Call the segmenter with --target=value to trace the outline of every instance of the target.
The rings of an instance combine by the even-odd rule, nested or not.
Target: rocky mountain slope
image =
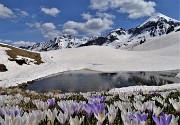
[[[164,15],[160,13],[156,13],[147,20],[142,24],[134,28],[128,30],[122,29],[124,28],[119,28],[110,32],[107,36],[96,37],[92,39],[79,39],[71,35],[65,35],[57,37],[52,40],[48,41],[49,42],[38,43],[27,49],[38,51],[45,51],[61,49],[66,48],[75,48],[79,47],[95,45],[104,46],[113,46],[114,48],[127,49],[132,48],[147,41],[151,38],[153,37],[157,37],[166,34],[168,34],[175,30],[179,31],[179,28],[176,28],[180,26],[180,21],[171,18]]]

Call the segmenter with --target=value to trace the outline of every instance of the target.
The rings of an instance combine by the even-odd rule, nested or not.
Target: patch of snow
[[[142,24],[138,27],[140,27],[144,25],[149,22],[156,22],[160,20],[162,18],[166,19],[168,21],[179,22],[179,21],[171,18],[163,14],[159,13],[156,13],[152,16]]]
[[[0,86],[3,87],[15,86],[18,84],[44,77],[61,72],[72,70],[78,70],[87,69],[105,72],[131,71],[156,71],[173,70],[180,69],[180,62],[179,57],[180,59],[179,50],[179,37],[178,39],[179,33],[174,32],[167,37],[163,36],[158,39],[152,39],[152,41],[144,44],[146,44],[151,48],[147,52],[145,48],[149,48],[144,45],[135,51],[121,50],[106,46],[92,46],[77,48],[58,50],[49,51],[40,53],[42,57],[44,63],[40,65],[23,65],[21,66],[14,62],[9,61],[5,51],[6,48],[0,47],[0,63],[2,62],[7,66],[8,72],[0,72]],[[158,47],[154,49],[152,48],[157,46],[150,44],[154,44],[157,42]],[[92,65],[97,64],[99,65]]]
[[[124,93],[131,92],[133,92],[131,93],[140,91],[143,92],[152,92],[165,91],[174,90],[178,90],[180,87],[180,83],[173,83],[175,84],[170,84],[159,86],[134,86],[119,88],[114,88],[109,91],[109,93],[122,93],[120,92]]]

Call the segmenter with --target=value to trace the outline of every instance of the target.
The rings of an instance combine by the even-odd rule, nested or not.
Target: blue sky
[[[33,44],[29,42],[42,42],[62,34],[71,34],[80,37],[88,37],[100,35],[106,35],[110,31],[117,28],[121,27],[127,29],[135,27],[142,23],[152,15],[156,12],[159,12],[175,19],[180,20],[179,13],[179,7],[180,5],[179,0],[0,0],[0,38],[1,42],[8,43],[12,43],[17,46],[25,44],[28,45]]]

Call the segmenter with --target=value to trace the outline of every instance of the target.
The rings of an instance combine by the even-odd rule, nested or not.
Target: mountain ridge
[[[156,13],[148,19],[143,23],[137,27],[126,30],[122,28],[120,28],[113,30],[108,34],[105,36],[96,37],[91,39],[79,39],[71,35],[65,35],[59,36],[47,42],[39,43],[36,44],[31,47],[27,48],[35,51],[45,51],[61,49],[68,48],[76,48],[86,46],[96,45],[103,46],[113,46],[114,48],[118,48],[123,49],[132,48],[132,47],[143,43],[147,41],[147,39],[152,38],[150,37],[155,37],[170,33],[170,32],[174,31],[176,27],[180,26],[180,21],[171,18],[160,13]]]

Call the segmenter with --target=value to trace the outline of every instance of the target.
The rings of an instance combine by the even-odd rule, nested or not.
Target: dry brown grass
[[[35,60],[36,62],[34,63],[38,65],[44,62],[42,61],[41,57],[42,56],[38,53],[28,51],[20,49],[10,46],[2,44],[0,44],[1,47],[5,47],[10,49],[12,50],[6,50],[8,56],[10,56],[10,58],[15,59],[18,57],[16,56],[21,56],[30,58]]]

